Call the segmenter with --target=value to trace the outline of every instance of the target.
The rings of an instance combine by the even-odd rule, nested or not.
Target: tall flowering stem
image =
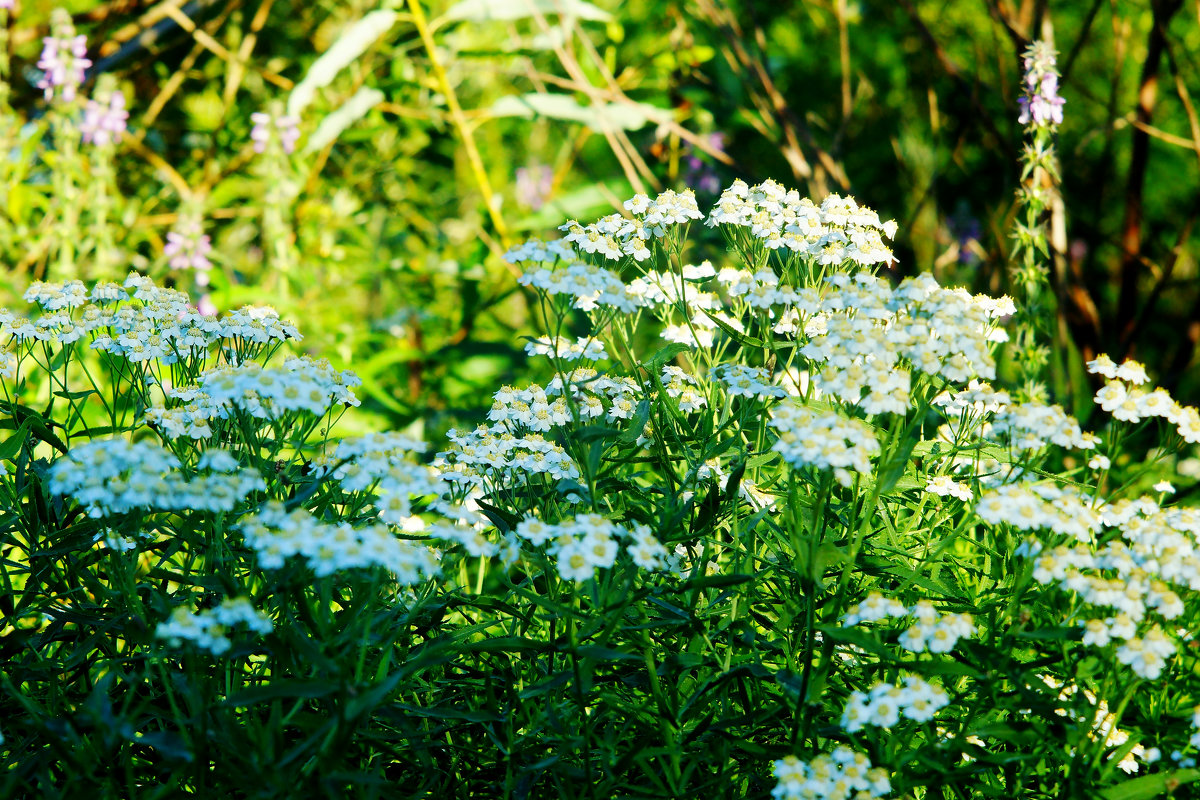
[[[82,200],[79,176],[79,149],[80,131],[76,120],[79,103],[78,90],[84,79],[84,72],[91,62],[86,56],[86,38],[76,34],[70,15],[65,9],[56,8],[51,16],[51,36],[44,38],[44,47],[37,66],[44,72],[37,85],[44,92],[46,101],[51,104],[50,121],[56,155],[52,165],[52,179],[57,204],[58,230],[58,267],[61,277],[74,277],[76,256],[75,242]]]
[[[119,256],[110,217],[118,197],[114,161],[115,145],[126,131],[128,116],[124,94],[115,87],[113,76],[105,75],[100,78],[94,98],[87,101],[79,127],[90,161],[90,182],[93,238],[95,242],[95,264],[99,273],[110,278]]]
[[[267,265],[281,276],[281,286],[286,295],[288,290],[287,277],[295,260],[294,245],[294,233],[288,221],[298,191],[290,158],[300,137],[298,117],[284,114],[282,108],[277,105],[268,112],[257,112],[251,115],[254,126],[250,135],[254,150],[259,154],[258,171],[268,188],[263,198],[263,252]]]
[[[1039,380],[1052,354],[1038,340],[1054,342],[1055,362],[1061,345],[1053,330],[1045,330],[1049,320],[1056,318],[1053,293],[1048,292],[1050,251],[1047,235],[1049,224],[1048,212],[1061,181],[1054,144],[1057,127],[1063,120],[1062,108],[1065,101],[1058,94],[1058,78],[1055,50],[1048,42],[1036,41],[1026,51],[1023,58],[1025,73],[1019,120],[1026,128],[1026,139],[1022,152],[1021,186],[1018,190],[1018,218],[1013,235],[1014,245],[1012,256],[1015,281],[1023,296],[1015,333],[1016,361],[1024,383],[1023,390],[1030,399],[1041,399],[1046,392]]]

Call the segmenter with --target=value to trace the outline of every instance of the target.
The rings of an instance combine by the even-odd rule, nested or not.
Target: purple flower
[[[553,171],[549,166],[541,165],[528,166],[516,169],[516,194],[518,202],[534,211],[540,210],[553,189]]]
[[[129,114],[125,108],[126,103],[123,93],[118,90],[111,93],[107,105],[95,100],[89,100],[85,107],[82,121],[80,125],[84,141],[102,147],[119,140],[122,134],[126,131]]]
[[[282,115],[275,117],[265,112],[256,112],[250,115],[254,125],[250,137],[254,144],[254,148],[257,153],[264,153],[271,139],[273,130],[277,135],[282,149],[285,154],[291,154],[300,136],[299,125],[299,118],[291,115]]]
[[[12,10],[14,7],[14,0],[0,0],[0,10]]]
[[[197,302],[197,312],[203,316],[210,317],[215,317],[218,313],[218,309],[212,301],[210,294],[204,293]]]
[[[43,90],[45,99],[49,101],[54,97],[56,87],[61,90],[60,95],[63,101],[68,103],[74,100],[78,89],[85,77],[85,70],[93,64],[86,56],[86,37],[83,35],[59,37],[44,37],[44,48],[37,65],[44,73],[36,85]]]
[[[163,254],[169,258],[169,267],[174,270],[194,269],[197,273],[196,280],[198,285],[205,286],[208,282],[208,272],[213,266],[206,256],[212,249],[209,235],[203,234],[201,223],[195,219],[188,219],[180,222],[176,229],[167,233]]]
[[[689,186],[702,193],[715,194],[719,193],[721,189],[721,179],[714,165],[709,164],[693,151],[685,159],[685,167],[684,182]],[[708,136],[710,145],[718,152],[724,153],[726,135],[722,132],[714,132]]]
[[[1063,122],[1063,106],[1065,101],[1058,93],[1058,77],[1054,50],[1047,42],[1033,42],[1024,55],[1024,64],[1026,71],[1024,83],[1024,95],[1018,101],[1020,107],[1019,124],[1043,127],[1057,125]]]

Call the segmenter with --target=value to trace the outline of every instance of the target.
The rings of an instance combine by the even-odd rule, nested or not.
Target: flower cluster
[[[941,687],[930,684],[918,676],[905,676],[902,686],[879,682],[867,692],[856,691],[851,694],[841,719],[841,725],[848,733],[854,733],[868,726],[890,728],[904,718],[919,722],[929,721],[950,702],[948,694]]]
[[[555,558],[559,576],[565,580],[582,581],[592,578],[596,568],[611,568],[615,562],[622,546],[636,566],[650,570],[663,570],[667,563],[667,551],[646,526],[638,524],[627,526],[616,523],[598,514],[584,514],[556,523],[547,523],[535,517],[527,517],[515,529],[516,536],[536,548],[544,548],[547,555]]]
[[[85,78],[86,70],[93,62],[87,58],[86,36],[76,35],[69,16],[63,9],[56,9],[51,24],[56,34],[43,39],[43,50],[36,66],[44,73],[35,85],[44,92],[45,101],[52,101],[57,90],[62,101],[68,103],[75,101],[78,90]]]
[[[1062,123],[1064,99],[1058,95],[1058,75],[1056,67],[1056,55],[1052,46],[1046,41],[1034,41],[1025,53],[1023,60],[1025,71],[1023,96],[1018,100],[1021,110],[1018,120],[1020,124],[1036,127],[1052,127]]]
[[[947,653],[954,649],[960,638],[971,637],[977,630],[970,614],[964,613],[939,615],[929,601],[921,600],[908,610],[915,617],[916,623],[901,634],[899,641],[900,646],[911,652]]]
[[[1092,541],[1102,526],[1102,518],[1094,509],[1095,499],[1070,486],[1061,486],[1054,483],[1022,481],[984,490],[975,506],[975,511],[982,520],[994,525],[1005,523],[1021,531],[1044,529],[1070,535],[1081,542]]]
[[[995,415],[992,424],[992,432],[1006,437],[1013,449],[1020,451],[1038,451],[1050,444],[1066,448],[1093,450],[1102,442],[1090,432],[1084,432],[1075,418],[1066,413],[1061,406],[1030,402],[1006,406]]]
[[[985,415],[998,413],[1006,408],[1011,402],[1011,396],[1006,392],[994,389],[990,384],[972,379],[966,389],[955,391],[948,390],[940,394],[932,400],[932,404],[941,408],[948,417],[961,417],[965,415],[972,417],[980,418]]]
[[[507,485],[513,481],[520,483],[528,482],[532,476],[543,475],[553,481],[578,478],[580,474],[574,462],[562,447],[546,439],[539,433],[530,433],[523,436],[516,436],[505,427],[481,425],[471,431],[463,432],[453,429],[447,432],[448,449],[438,453],[433,465],[441,470],[443,479],[464,486],[481,487],[486,484]]]
[[[1133,423],[1146,419],[1158,417],[1175,426],[1179,435],[1188,443],[1200,443],[1200,411],[1191,406],[1180,406],[1165,389],[1159,388],[1148,391],[1139,388],[1149,380],[1143,365],[1130,359],[1118,366],[1107,356],[1102,354],[1087,364],[1089,372],[1105,377],[1109,382],[1095,394],[1095,401],[1116,420]]]
[[[929,479],[925,487],[925,491],[943,497],[949,496],[966,502],[972,500],[974,495],[972,489],[966,484],[956,481],[952,477],[945,475],[939,475]]]
[[[35,318],[22,317],[6,309],[0,309],[0,337],[9,337],[13,343],[48,342],[68,345],[90,336],[92,349],[138,363],[156,361],[167,366],[190,358],[203,363],[211,346],[220,342],[233,357],[245,359],[269,345],[302,338],[294,326],[281,320],[270,307],[245,307],[218,320],[200,315],[190,305],[188,294],[154,285],[151,280],[132,272],[123,284],[99,282],[88,293],[81,281],[33,283],[23,298],[40,306],[43,313]]]
[[[128,113],[124,93],[115,89],[104,102],[93,98],[87,102],[80,125],[83,141],[99,147],[105,147],[112,143],[120,140],[127,128]]]
[[[196,386],[171,390],[168,397],[186,404],[174,409],[159,408],[147,410],[148,418],[162,429],[168,437],[206,438],[212,434],[203,430],[211,419],[230,419],[239,411],[255,419],[280,419],[287,414],[306,413],[320,417],[336,406],[356,406],[360,403],[352,390],[362,382],[351,371],[337,371],[325,360],[315,360],[306,356],[288,358],[279,366],[264,366],[252,361],[236,367],[213,368],[199,374]]]
[[[562,337],[546,338],[535,338],[526,344],[525,351],[531,355],[546,355],[558,360],[572,362],[580,360],[595,361],[607,359],[604,343],[593,337],[581,337],[572,342]]]
[[[58,311],[75,308],[86,304],[88,300],[88,292],[83,282],[78,280],[61,282],[35,281],[29,285],[22,297],[27,303],[35,303],[45,311]],[[92,294],[106,294],[106,288],[99,283]],[[119,290],[119,299],[125,299],[123,290]]]
[[[912,652],[948,653],[956,646],[960,638],[972,636],[977,629],[970,614],[938,614],[929,600],[921,600],[909,608],[895,599],[885,598],[880,592],[872,592],[861,602],[851,607],[842,618],[842,625],[853,625],[890,618],[914,617],[917,622],[901,634],[899,641],[900,646]]]
[[[342,440],[336,447],[332,461],[340,465],[333,470],[333,476],[347,493],[372,491],[379,516],[383,521],[404,527],[414,525],[412,498],[439,495],[446,486],[437,470],[416,461],[416,455],[425,452],[426,444],[397,433],[378,433],[360,437]]]
[[[1090,740],[1102,743],[1107,750],[1115,751],[1127,742],[1130,737],[1129,733],[1117,727],[1117,715],[1110,710],[1107,702],[1086,689],[1080,690],[1076,683],[1065,684],[1050,676],[1042,675],[1042,680],[1053,689],[1060,689],[1057,699],[1061,701],[1078,701],[1078,695],[1082,694],[1089,705],[1094,706],[1094,713],[1090,711],[1085,712],[1090,718],[1090,725],[1087,735]],[[1116,765],[1123,771],[1130,774],[1137,772],[1139,768],[1138,759],[1142,759],[1149,763],[1155,760],[1153,749],[1148,751],[1142,744],[1135,744],[1121,759]],[[1055,714],[1074,720],[1080,719],[1081,714],[1069,708],[1057,708]],[[1088,723],[1088,717],[1084,717],[1083,722]]]
[[[324,523],[302,508],[289,511],[279,501],[269,501],[255,514],[241,518],[240,525],[246,545],[255,551],[259,565],[266,570],[280,570],[291,557],[300,557],[318,578],[348,570],[381,568],[394,575],[401,585],[413,585],[438,573],[440,555],[427,545],[397,538],[385,525],[370,525],[356,528],[348,523]]]
[[[300,121],[298,117],[291,115],[279,115],[262,112],[251,113],[251,121],[255,124],[250,135],[256,153],[264,153],[272,140],[278,141],[280,148],[286,155],[294,152],[295,146],[300,136],[299,125]]]
[[[773,250],[785,249],[824,265],[840,265],[846,262],[867,266],[894,261],[894,256],[882,239],[894,237],[897,225],[893,220],[883,224],[873,210],[858,205],[852,198],[829,194],[819,206],[773,180],[751,187],[739,179],[725,190],[706,220],[708,226],[729,226],[734,229],[744,229],[764,247]]]
[[[770,795],[777,800],[869,800],[882,797],[891,792],[890,779],[885,769],[873,766],[867,755],[855,752],[844,745],[839,745],[829,754],[821,754],[806,763],[791,754],[773,763],[774,773],[779,782]]]
[[[106,549],[114,553],[127,553],[137,550],[143,545],[154,540],[154,535],[148,532],[135,530],[125,533],[119,532],[111,528],[107,528],[96,535],[95,543],[103,543]]]
[[[453,430],[447,434],[452,446],[439,455],[436,464],[442,468],[445,478],[454,482],[479,486],[485,481],[501,481],[510,473],[523,483],[529,475],[544,474],[554,480],[579,477],[578,468],[562,448],[545,438],[544,434],[577,421],[603,418],[610,422],[632,418],[643,388],[630,378],[606,376],[593,369],[581,367],[566,375],[557,376],[544,387],[535,385],[520,389],[506,385],[496,392],[488,417],[491,423],[469,432]],[[664,369],[663,378],[668,392],[673,392],[683,406],[691,406],[705,401],[696,391],[694,378]]]
[[[829,277],[835,288],[816,303],[796,305],[797,319],[811,319],[805,330],[812,338],[799,350],[806,358],[824,365],[816,380],[821,391],[861,408],[867,414],[903,413],[908,409],[912,369],[960,383],[976,376],[994,378],[995,366],[990,344],[1005,338],[995,321],[1011,312],[1011,300],[974,296],[959,290],[942,289],[928,274],[906,280],[894,291],[882,280],[864,271],[852,277],[839,273]]]
[[[166,234],[166,242],[163,249],[163,255],[169,259],[168,264],[171,270],[180,270],[191,269],[198,273],[196,279],[198,284],[202,286],[208,283],[208,272],[213,267],[207,256],[212,250],[210,237],[204,233],[200,218],[188,216],[181,219],[177,226]]]
[[[708,406],[708,399],[700,390],[700,384],[698,380],[681,368],[673,365],[667,365],[662,368],[661,379],[666,394],[677,402],[679,409],[687,414]]]
[[[652,252],[649,246],[653,240],[665,237],[671,226],[682,225],[703,217],[696,204],[694,193],[690,189],[680,193],[668,189],[653,200],[640,194],[623,204],[630,215],[612,214],[585,226],[572,219],[558,228],[567,234],[562,241],[575,245],[583,253],[600,255],[613,261],[629,257],[639,262],[651,258]]]
[[[840,483],[848,485],[852,479],[847,469],[863,474],[871,472],[870,457],[879,451],[879,445],[870,426],[863,421],[842,416],[835,412],[819,412],[792,401],[786,401],[773,409],[769,425],[778,431],[778,439],[771,449],[780,452],[786,462],[796,468],[811,466],[821,469],[833,468]]]
[[[1076,594],[1085,606],[1083,644],[1099,647],[1116,646],[1115,658],[1141,676],[1152,679],[1161,675],[1167,660],[1178,647],[1151,615],[1168,622],[1183,615],[1185,608],[1181,590],[1200,590],[1200,514],[1191,509],[1164,509],[1148,497],[1102,507],[1097,515],[1104,526],[1118,529],[1120,537],[1108,539],[1101,547],[1091,547],[1082,543],[1070,548],[1060,545],[1048,550],[1034,537],[1020,547],[1018,553],[1034,560],[1034,580]]]
[[[772,377],[764,368],[735,364],[724,364],[712,369],[712,377],[721,383],[729,397],[741,397],[765,400],[772,398],[781,398],[787,396],[787,390],[773,383]]]
[[[551,267],[539,266],[524,273],[517,281],[524,286],[530,286],[552,296],[562,295],[573,297],[573,306],[584,311],[592,311],[598,308],[611,308],[624,313],[632,313],[646,305],[647,301],[632,292],[616,273],[601,267],[576,261],[572,255],[571,258]]]
[[[176,608],[168,620],[157,627],[155,633],[156,638],[167,640],[171,646],[178,647],[185,641],[217,657],[231,650],[232,642],[228,636],[229,629],[240,625],[250,632],[260,635],[269,634],[273,629],[273,624],[267,616],[253,607],[248,598],[225,598],[218,606],[194,613],[182,606]]]
[[[740,497],[756,509],[774,509],[777,505],[774,497],[761,489],[752,479],[743,474],[738,484],[738,492]],[[712,458],[697,467],[695,471],[695,479],[702,481],[712,480],[717,482],[718,488],[722,491],[727,491],[730,475],[721,464],[719,458]]]
[[[265,488],[261,475],[249,468],[239,468],[235,458],[220,451],[208,451],[197,466],[207,473],[187,478],[183,472],[179,459],[156,443],[147,441],[132,443],[124,439],[96,439],[76,446],[52,465],[50,473],[50,488],[53,493],[72,497],[83,506],[91,517],[103,517],[143,509],[166,511],[193,509],[217,513],[233,511],[251,493]]]

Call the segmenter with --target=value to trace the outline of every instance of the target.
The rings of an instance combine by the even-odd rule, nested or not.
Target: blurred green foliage
[[[1197,92],[1200,28],[1181,0],[899,2],[680,0],[638,3],[495,0],[394,4],[395,19],[303,109],[300,149],[283,171],[264,168],[250,147],[251,113],[287,102],[291,89],[375,2],[111,1],[67,3],[100,71],[115,75],[131,104],[131,132],[116,154],[120,265],[165,277],[164,237],[182,211],[197,210],[214,242],[213,302],[222,310],[252,301],[273,303],[314,335],[308,347],[360,372],[376,423],[400,428],[427,416],[437,428],[472,419],[486,403],[480,388],[507,381],[524,368],[519,334],[529,330],[529,302],[498,255],[526,235],[547,235],[561,219],[602,214],[636,190],[691,185],[704,193],[735,178],[785,177],[817,198],[830,191],[851,193],[900,221],[899,274],[933,270],[940,280],[998,293],[1006,290],[1022,131],[1017,122],[1021,51],[1035,34],[1058,44],[1067,106],[1058,142],[1065,182],[1056,216],[1054,285],[1063,331],[1077,359],[1103,351],[1138,357],[1184,400],[1197,389],[1189,373],[1200,337],[1200,295],[1192,230],[1200,135],[1191,98]],[[47,177],[50,142],[35,67],[52,3],[22,2],[9,25],[13,108],[31,124],[8,142],[0,249],[7,268],[0,290],[54,274],[51,226],[55,197]],[[284,210],[296,264],[282,275],[260,248],[269,188],[292,185]],[[364,88],[384,97],[324,147],[305,149],[320,124]],[[181,288],[191,288],[192,275],[173,274]]]

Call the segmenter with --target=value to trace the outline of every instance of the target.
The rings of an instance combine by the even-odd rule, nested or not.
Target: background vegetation
[[[1146,413],[1139,362],[1182,403],[1195,402],[1200,321],[1198,250],[1200,0],[686,1],[483,0],[363,2],[252,0],[26,2],[1,16],[0,307],[31,291],[47,328],[72,330],[72,303],[38,281],[123,279],[133,269],[219,313],[269,303],[306,336],[284,350],[316,357],[257,369],[292,332],[269,315],[198,320],[178,294],[133,283],[125,306],[141,326],[116,355],[4,317],[5,437],[0,446],[0,613],[2,796],[148,795],[394,796],[398,788],[431,797],[767,796],[788,762],[850,741],[894,774],[898,796],[1150,798],[1200,780],[1195,592],[1165,588],[1200,586],[1200,519],[1183,507],[1196,496],[1198,412],[1163,401]],[[810,254],[773,260],[742,230],[729,263],[768,270],[740,276],[692,273],[750,324],[712,327],[726,373],[708,371],[711,353],[678,342],[664,349],[651,328],[687,306],[663,295],[640,329],[602,308],[588,317],[541,277],[516,280],[540,255],[501,259],[514,243],[613,212],[635,193],[694,188],[703,211],[735,180],[779,179],[810,198],[849,194],[899,223],[894,261],[844,296],[878,305],[866,318],[874,360],[917,388],[859,401],[859,385],[837,392],[839,332],[781,331],[762,305],[776,278],[841,302]],[[957,421],[939,393],[991,372],[990,355],[947,378],[949,350],[989,351],[978,339],[1005,306],[899,281],[930,272],[944,285],[1021,298],[1011,257],[1022,211],[1021,55],[1035,37],[1056,43],[1066,120],[1037,134],[1054,138],[1062,182],[1046,180],[1049,302],[1026,311],[1056,342],[1046,397],[1024,397],[1022,356],[1001,356],[995,379],[1013,398],[971,387]],[[75,111],[43,97],[37,63],[53,16],[66,12],[89,46],[85,96],[124,93],[130,128],[112,147],[80,147]],[[526,357],[525,336],[549,332],[602,337],[622,378],[590,425],[578,409],[590,386],[559,402],[563,365]],[[840,712],[912,671],[936,680],[938,709],[859,732]],[[231,479],[195,437],[168,426],[212,398],[170,394],[207,376],[228,395],[212,439],[247,484],[221,495],[195,488]],[[662,235],[647,263],[672,276],[726,243],[700,223]],[[174,646],[197,613],[245,613],[230,651]],[[127,359],[142,334],[160,344],[181,314],[203,343],[178,362]],[[926,612],[965,632],[942,649],[905,646],[897,620]],[[262,113],[296,116],[298,147],[255,149]],[[530,451],[488,472],[498,438],[472,430],[489,412]],[[175,266],[173,235],[209,235],[211,273]],[[145,487],[124,474],[163,467],[145,481],[186,490],[101,508],[94,496]],[[276,418],[246,402],[293,381],[305,403]],[[1158,617],[1184,633],[1149,663],[1115,640],[1167,642]],[[353,536],[382,548],[363,563],[336,564]],[[1028,400],[1060,403],[1106,441],[1100,451],[1061,410]],[[858,466],[830,471],[832,452],[862,445]],[[827,231],[849,224],[837,200],[821,211]],[[341,417],[350,376],[355,371],[362,407]],[[1115,622],[1102,609],[1128,602],[1141,616]],[[548,386],[496,401],[501,385]],[[870,624],[883,594],[902,606]],[[387,429],[407,436],[334,441]],[[122,479],[94,486],[99,463]],[[298,541],[307,535],[304,558],[279,555]],[[927,344],[934,366],[909,369]],[[541,542],[538,521],[562,528]]]
[[[1058,143],[1064,181],[1054,221],[1054,280],[1062,326],[1083,356],[1132,354],[1157,369],[1165,385],[1188,397],[1200,326],[1195,242],[1200,126],[1194,108],[1200,40],[1197,4],[1176,0],[1090,2],[769,2],[526,3],[479,0],[418,5],[398,4],[393,22],[303,110],[301,147],[284,176],[249,167],[250,114],[280,102],[351,23],[377,7],[372,2],[149,2],[68,3],[97,63],[89,75],[113,74],[129,100],[131,133],[118,147],[116,174],[127,232],[114,273],[131,267],[165,275],[164,237],[182,211],[199,209],[219,257],[211,298],[223,310],[253,299],[307,320],[312,350],[346,360],[355,352],[370,410],[400,428],[435,410],[444,424],[480,408],[478,387],[505,380],[524,359],[511,334],[527,330],[528,302],[496,255],[511,242],[569,218],[599,215],[636,190],[695,185],[701,200],[734,177],[785,179],[817,198],[829,191],[850,193],[900,222],[899,274],[932,270],[942,280],[996,293],[1006,291],[1022,130],[1017,121],[1021,53],[1035,32],[1057,43],[1067,107]],[[27,134],[7,163],[0,245],[9,291],[33,278],[56,278],[49,226],[50,184],[36,182],[38,142]],[[41,114],[35,66],[52,4],[25,1],[9,24],[13,106],[25,117]],[[282,215],[298,256],[284,275],[262,254],[263,197],[283,179],[295,190]],[[365,86],[382,94],[368,111],[326,145],[305,148],[324,119]],[[12,170],[32,179],[17,187]]]

